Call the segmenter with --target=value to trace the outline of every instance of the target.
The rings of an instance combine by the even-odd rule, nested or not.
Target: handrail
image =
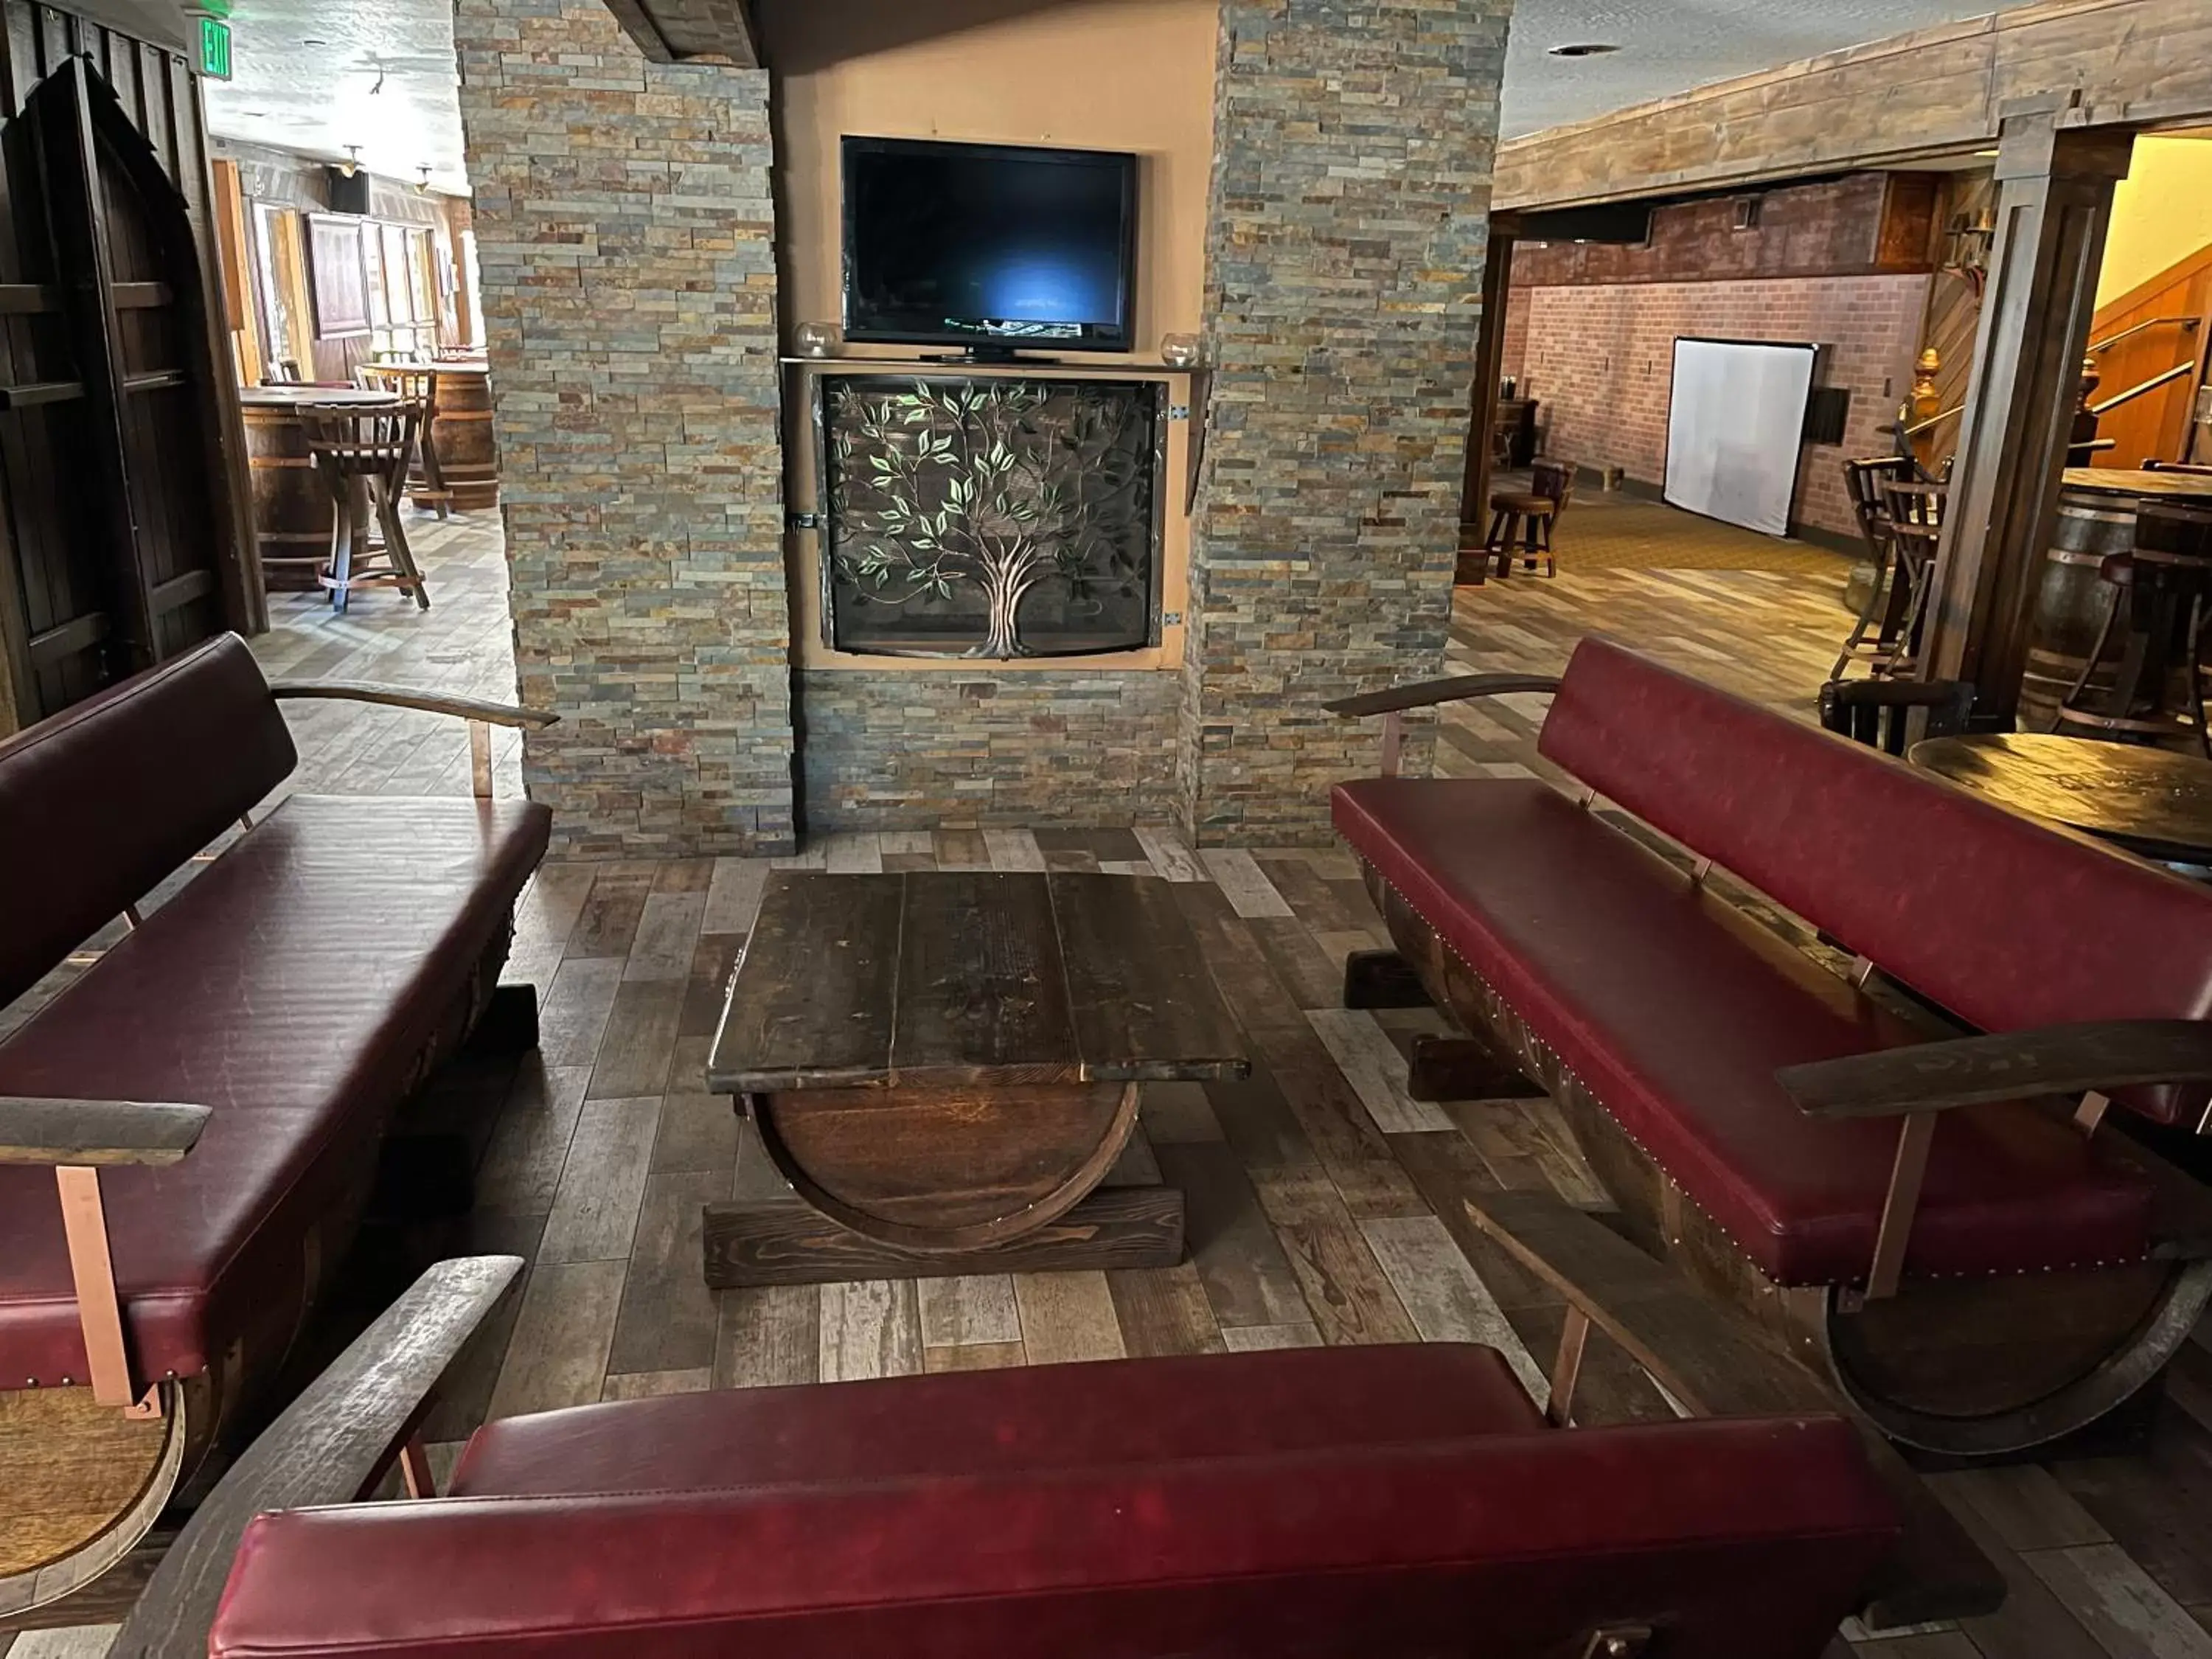
[[[1908,439],[1917,436],[1962,413],[1966,404],[1962,403],[1923,421],[1904,428],[1901,435]]]
[[[2202,319],[2195,316],[2156,318],[2136,324],[2104,340],[2091,343],[2086,349],[2092,355],[2100,353],[2138,333],[2160,326],[2177,325],[2186,330],[2195,330]]]
[[[2192,374],[2197,368],[2195,359],[2184,362],[2162,374],[2130,388],[2111,399],[2090,406],[2088,412],[2099,417],[2173,380]]]

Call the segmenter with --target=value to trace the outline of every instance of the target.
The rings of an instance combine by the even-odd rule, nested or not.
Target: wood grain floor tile
[[[1048,867],[1033,834],[1026,830],[988,830],[981,833],[992,869],[1001,872],[1040,872]]]
[[[774,1387],[811,1383],[820,1380],[820,1299],[817,1286],[781,1285],[725,1291],[718,1293],[719,1316],[714,1386],[717,1388]]]
[[[1308,1321],[1310,1317],[1297,1279],[1261,1206],[1248,1175],[1227,1145],[1164,1146],[1155,1149],[1165,1180],[1185,1194],[1188,1249],[1220,1325],[1264,1325]]]
[[[702,891],[656,891],[647,896],[623,970],[624,981],[669,980],[684,981],[690,976],[708,896]]]
[[[1024,1346],[1031,1364],[1124,1358],[1125,1349],[1114,1303],[1103,1272],[1073,1272],[1014,1274],[1015,1293],[1021,1317]]]
[[[0,1638],[0,1654],[6,1659],[105,1659],[120,1625],[103,1625],[34,1631],[19,1634],[9,1646],[5,1638]]]
[[[538,1251],[540,1262],[622,1261],[629,1257],[658,1128],[659,1097],[586,1101],[580,1111]]]
[[[715,860],[702,921],[702,933],[744,935],[750,932],[770,867],[768,860],[723,858]]]
[[[477,1174],[477,1206],[479,1211],[544,1213],[551,1208],[582,1103],[589,1068],[576,1066],[550,1070],[528,1061],[518,1072]]]
[[[2022,1558],[2059,1601],[2115,1659],[2212,1659],[2212,1636],[2118,1545],[2100,1545],[2022,1553]]]
[[[1318,1328],[1310,1322],[1273,1325],[1223,1328],[1222,1334],[1225,1346],[1230,1352],[1323,1346]]]
[[[880,873],[883,869],[883,853],[878,836],[872,832],[846,832],[827,838],[823,849],[823,870],[832,873]]]
[[[1322,1340],[1328,1346],[1409,1342],[1421,1340],[1400,1299],[1330,1182],[1316,1170],[1255,1171],[1255,1182],[1261,1206],[1273,1226]]]
[[[1225,1352],[1222,1334],[1194,1263],[1187,1262],[1169,1269],[1111,1271],[1105,1275],[1126,1352],[1131,1357]]]
[[[603,1395],[607,1356],[619,1307],[626,1263],[619,1259],[553,1263],[541,1261],[530,1273],[510,1344],[487,1411],[488,1421],[596,1402]]]
[[[1195,1082],[1167,1082],[1145,1085],[1140,1110],[1140,1124],[1152,1144],[1218,1143],[1224,1139],[1224,1132],[1202,1085]]]
[[[619,958],[565,960],[555,974],[540,1006],[538,1055],[548,1069],[592,1065],[620,985],[623,963]]]
[[[819,1379],[825,1382],[920,1373],[922,1346],[915,1282],[869,1280],[819,1285],[820,1310]]]
[[[1174,883],[1206,883],[1211,879],[1206,869],[1177,832],[1164,829],[1139,827],[1133,832],[1155,873]]]
[[[1030,1364],[1024,1345],[1018,1342],[1000,1344],[974,1344],[924,1349],[925,1369],[928,1373],[1016,1368]]]
[[[611,1098],[661,1094],[668,1087],[670,1067],[684,1007],[685,988],[681,979],[624,982],[618,988],[595,1059],[586,1097]]]
[[[2101,1525],[2047,1469],[2033,1464],[1931,1474],[1925,1478],[1930,1485],[1972,1509],[2010,1548],[2019,1551],[2063,1547],[2112,1541]]]
[[[1011,1275],[994,1274],[929,1279],[918,1283],[921,1341],[927,1347],[951,1346],[975,1344],[1005,1345],[1021,1341],[1021,1328]]]
[[[740,1143],[739,1123],[734,1102],[727,1097],[702,1093],[672,1093],[664,1097],[651,1166],[653,1174],[709,1171],[721,1177],[722,1197],[728,1197],[738,1161]]]
[[[653,884],[657,866],[649,862],[613,862],[599,866],[593,884],[568,941],[568,959],[623,958],[628,956]]]
[[[731,1181],[725,1173],[687,1172],[647,1177],[608,1364],[612,1373],[696,1370],[710,1376],[717,1347],[718,1312],[714,1294],[704,1283],[702,1216],[704,1205],[726,1198]]]
[[[1496,1302],[1458,1250],[1441,1221],[1431,1216],[1364,1221],[1362,1231],[1424,1341],[1474,1341],[1499,1349],[1531,1395],[1540,1406],[1548,1397],[1548,1382]]]
[[[1206,848],[1198,855],[1207,872],[1226,896],[1240,917],[1292,918],[1296,913],[1263,874],[1250,852],[1234,848]]]
[[[1306,1010],[1306,1018],[1368,1112],[1376,1127],[1387,1134],[1452,1128],[1453,1121],[1437,1104],[1414,1101],[1407,1091],[1407,1067],[1406,1058],[1364,1011],[1331,1007]]]
[[[607,1401],[659,1397],[674,1395],[709,1391],[714,1376],[710,1366],[697,1369],[636,1373],[610,1373],[604,1386],[602,1399]]]

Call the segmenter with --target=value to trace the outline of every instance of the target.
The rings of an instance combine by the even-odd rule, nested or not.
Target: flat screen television
[[[1133,349],[1137,157],[1125,154],[870,137],[846,137],[842,143],[845,337],[855,342],[963,347],[981,356],[1003,356],[1018,349],[1124,352]]]

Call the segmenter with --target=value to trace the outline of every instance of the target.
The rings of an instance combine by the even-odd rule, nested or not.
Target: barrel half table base
[[[950,1253],[915,1249],[848,1230],[799,1200],[721,1202],[705,1206],[702,1226],[706,1284],[716,1290],[878,1279],[914,1279],[975,1274],[1173,1267],[1184,1253],[1184,1198],[1180,1189],[1163,1185],[1097,1188],[1056,1220],[1006,1243]]]

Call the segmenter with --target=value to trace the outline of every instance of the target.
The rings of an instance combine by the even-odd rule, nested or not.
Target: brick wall
[[[528,740],[525,771],[532,795],[554,808],[557,850],[570,856],[696,854],[788,848],[793,832],[791,695],[782,536],[768,76],[722,67],[647,63],[599,0],[458,0],[455,30],[499,445],[520,677],[525,701],[558,711],[562,724]]]
[[[1857,531],[1840,476],[1844,459],[1889,452],[1893,441],[1876,428],[1890,422],[1910,386],[1930,278],[1919,274],[1515,289],[1509,311],[1506,373],[1520,375],[1523,393],[1539,399],[1548,429],[1547,454],[1591,467],[1620,466],[1630,478],[1656,484],[1663,480],[1674,339],[1680,335],[1827,345],[1819,383],[1849,388],[1852,403],[1844,445],[1805,447],[1799,468],[1796,519],[1807,526],[1852,538]],[[1516,360],[1513,356],[1516,331],[1526,340]]]
[[[1310,841],[1326,836],[1328,785],[1375,767],[1376,732],[1322,713],[1322,699],[1437,671],[1447,627],[1509,0],[1223,0],[1207,279],[1212,404],[1196,546],[1180,770],[1194,832],[1206,842]],[[1407,757],[1415,769],[1428,763],[1428,727]]]
[[[811,672],[801,676],[801,744],[806,832],[1051,825],[1098,827],[1175,823],[1182,816],[1176,788],[1176,746],[1183,687],[1177,675],[1159,672],[1047,671],[995,674],[981,664],[970,672]]]

